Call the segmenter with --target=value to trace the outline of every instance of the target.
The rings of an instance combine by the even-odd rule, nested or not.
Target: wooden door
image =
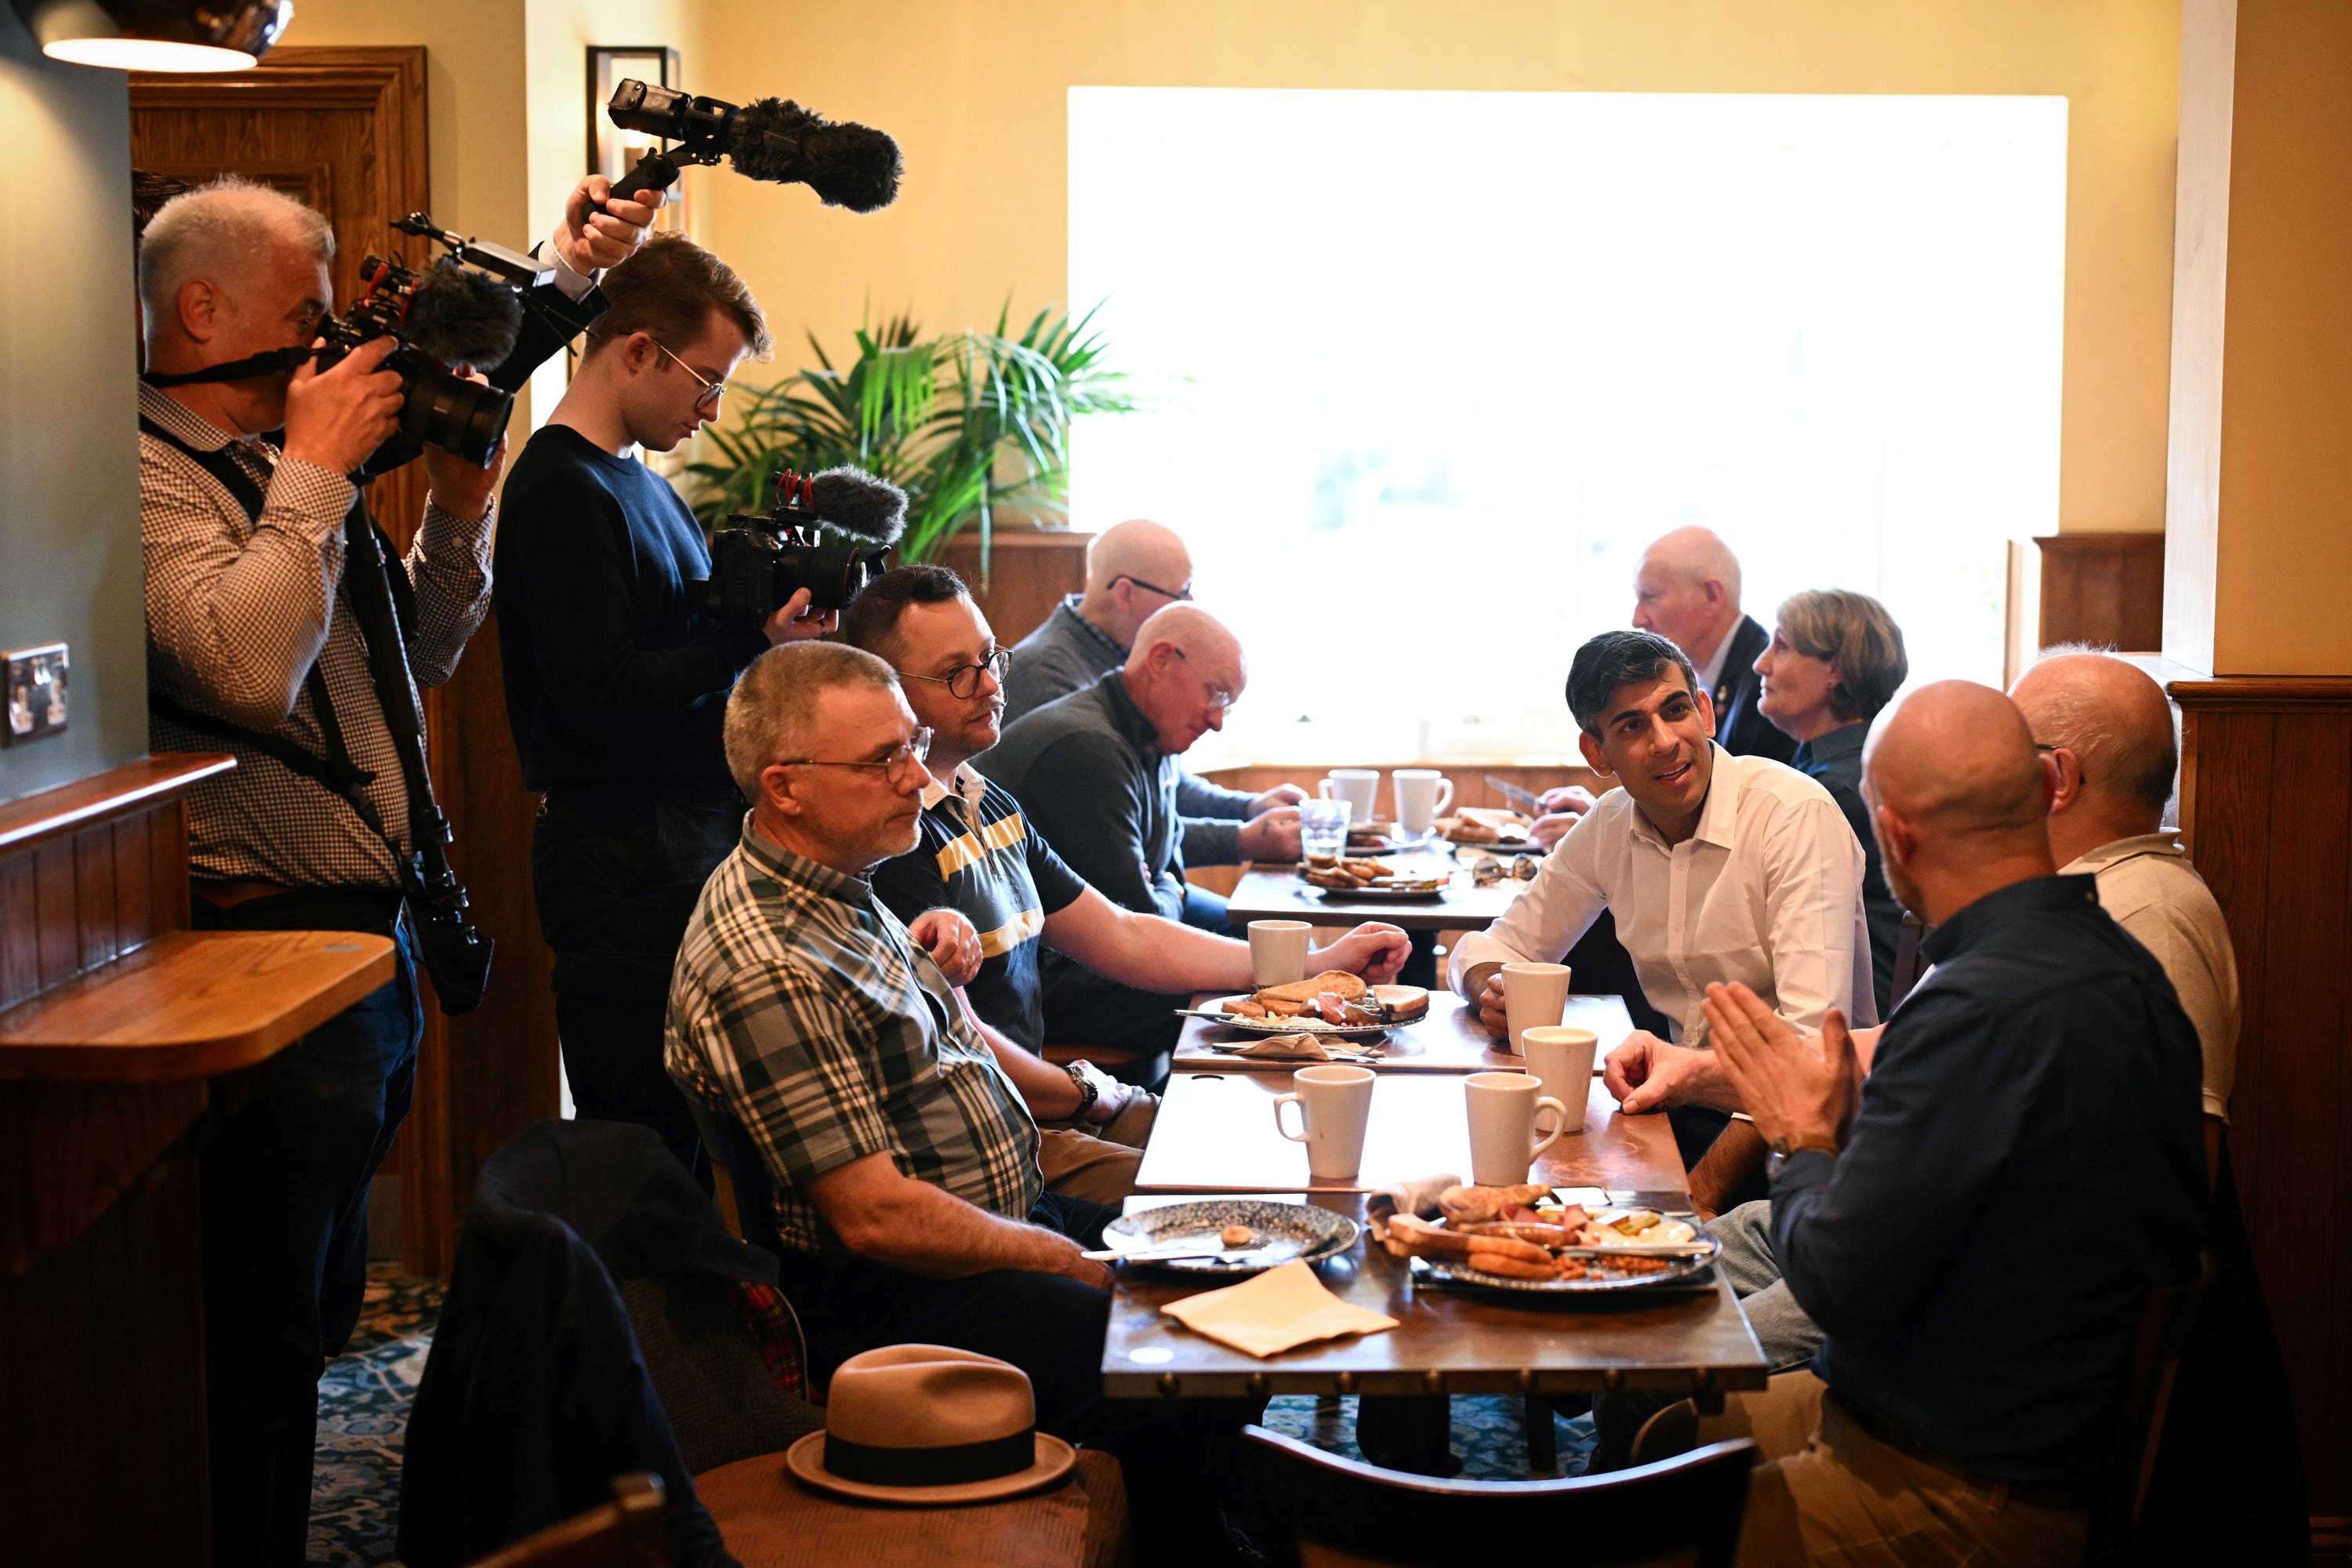
[[[475,921],[499,943],[489,997],[475,1014],[451,1021],[428,1001],[414,1108],[390,1169],[402,1176],[403,1254],[410,1270],[445,1275],[454,1257],[457,1228],[482,1161],[514,1131],[557,1110],[557,1064],[549,953],[540,939],[530,884],[529,848],[535,800],[524,794],[505,714],[496,636],[487,628],[473,640],[449,685],[424,694],[435,789],[457,834],[451,856],[472,896]],[[333,276],[339,304],[355,296],[362,257],[385,254],[414,267],[430,259],[428,244],[389,228],[390,219],[429,208],[424,47],[278,47],[256,69],[216,76],[131,76],[132,154],[137,166],[195,181],[239,174],[286,190],[328,216],[339,239]],[[421,517],[425,487],[421,463],[376,482],[373,504],[388,532],[405,548]]]

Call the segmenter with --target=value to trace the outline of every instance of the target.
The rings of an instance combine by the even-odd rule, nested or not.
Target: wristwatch
[[[1806,1136],[1786,1136],[1771,1141],[1768,1146],[1769,1151],[1766,1163],[1768,1181],[1777,1178],[1787,1158],[1796,1152],[1811,1150],[1822,1152],[1835,1157],[1839,1150],[1834,1139],[1816,1134]]]
[[[1082,1060],[1069,1063],[1066,1070],[1079,1093],[1079,1102],[1068,1119],[1075,1121],[1084,1120],[1101,1096],[1101,1088],[1096,1077],[1099,1070]]]

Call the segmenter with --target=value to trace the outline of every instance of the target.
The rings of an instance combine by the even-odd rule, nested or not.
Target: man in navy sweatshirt
[[[700,528],[686,503],[638,455],[671,450],[719,412],[729,378],[745,359],[770,352],[771,335],[751,290],[722,260],[680,236],[657,235],[603,281],[610,308],[588,332],[584,355],[561,402],[511,467],[496,550],[495,605],[508,710],[528,788],[543,795],[532,847],[535,895],[543,932],[555,955],[558,1034],[572,1095],[581,1116],[647,1124],[699,1175],[704,1167],[691,1115],[663,1068],[664,1020],[672,964],[702,883],[736,844],[746,807],[728,773],[720,735],[725,702],[738,673],[769,646],[833,630],[835,615],[810,613],[804,589],[761,626],[722,625],[698,600],[711,566]]]

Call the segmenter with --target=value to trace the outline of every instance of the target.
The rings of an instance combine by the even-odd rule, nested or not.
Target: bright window
[[[1632,571],[1646,541],[1685,521],[1714,527],[1743,561],[1746,608],[1769,625],[1780,598],[1802,587],[1847,586],[1880,595],[1905,628],[1916,679],[2000,677],[2006,541],[2056,531],[2066,110],[2063,98],[1533,94],[1082,88],[1070,91],[1070,298],[1106,303],[1097,321],[1154,410],[1084,422],[1075,437],[1073,522],[1087,529],[1148,515],[1181,529],[1192,545],[1201,600],[1233,624],[1251,654],[1249,691],[1195,763],[1567,753],[1572,743],[1560,689],[1575,645],[1630,616]]]

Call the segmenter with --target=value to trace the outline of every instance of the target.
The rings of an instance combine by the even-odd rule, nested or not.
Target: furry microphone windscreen
[[[863,213],[888,205],[897,194],[901,168],[900,153],[894,140],[886,133],[851,122],[834,123],[792,101],[769,97],[743,106],[732,118],[730,156],[735,170],[750,177],[773,183],[808,183],[826,204]]]
[[[467,364],[478,371],[488,371],[503,363],[515,347],[522,322],[522,305],[514,289],[446,257],[425,270],[415,289],[403,322],[403,334],[419,352],[446,365]]]
[[[854,468],[841,467],[816,473],[809,481],[809,510],[822,522],[839,531],[886,544],[896,542],[904,529],[908,499],[904,490]]]

